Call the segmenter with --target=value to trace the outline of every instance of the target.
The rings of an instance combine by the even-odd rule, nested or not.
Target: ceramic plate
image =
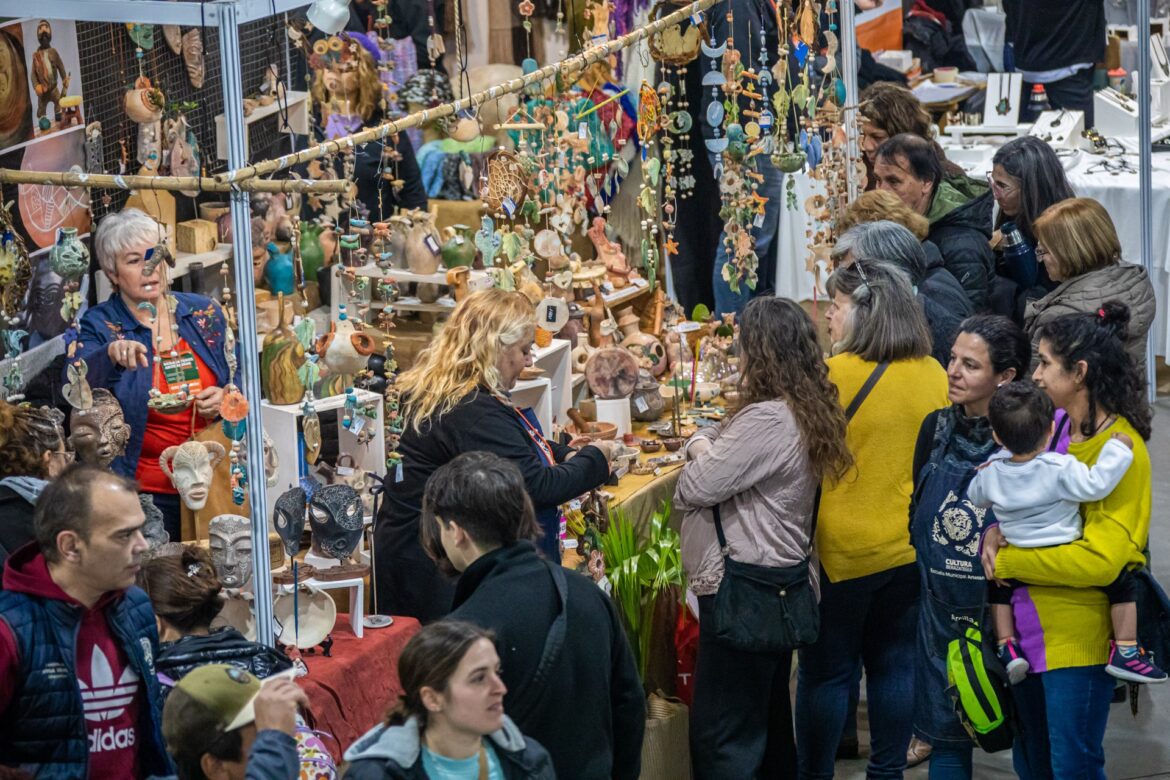
[[[363,623],[364,627],[374,629],[382,628],[390,626],[393,622],[393,618],[389,616],[377,614],[373,614],[363,617]]]

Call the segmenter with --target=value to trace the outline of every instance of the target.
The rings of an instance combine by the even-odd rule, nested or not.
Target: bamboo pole
[[[96,174],[69,172],[46,172],[0,169],[0,182],[11,184],[51,185],[92,189],[192,191],[217,192],[228,192],[237,189],[255,192],[276,193],[344,193],[352,184],[342,179],[328,180],[285,179],[280,180],[262,179],[253,179],[234,185],[211,178]]]
[[[263,176],[362,144],[385,139],[392,134],[427,123],[521,90],[530,85],[559,75],[573,78],[587,67],[668,27],[679,24],[689,17],[713,7],[718,0],[696,0],[688,5],[660,19],[610,41],[589,47],[563,61],[546,66],[528,74],[458,100],[428,109],[345,136],[321,143],[301,151],[215,175],[216,180],[225,184],[246,182],[257,176]]]

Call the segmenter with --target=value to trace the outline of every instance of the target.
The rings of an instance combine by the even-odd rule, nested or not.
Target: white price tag
[[[587,123],[582,121],[578,126],[578,137],[583,140],[588,139],[589,136]]]
[[[354,470],[352,467],[338,466],[336,470],[337,477],[338,476],[348,477],[354,475]]]
[[[634,286],[639,288],[648,286],[649,283],[646,279],[639,277],[630,280],[630,283]]]
[[[649,406],[644,397],[640,396],[635,399],[634,404],[638,412],[644,413],[648,410]]]
[[[455,235],[455,242],[457,246],[462,246],[465,242],[465,238],[461,235]]]
[[[429,234],[424,238],[424,243],[432,254],[436,256],[440,254],[441,249],[434,236]]]
[[[355,414],[353,418],[349,429],[352,434],[356,436],[362,431],[366,424],[367,418],[363,415]]]
[[[578,545],[578,540],[574,538],[565,538],[562,543],[565,550],[573,550],[577,549]]]
[[[760,228],[763,226],[765,218],[763,214],[757,214],[753,222],[753,226],[756,228]]]
[[[574,499],[568,502],[568,508],[572,511],[580,511],[582,504],[579,499]]]

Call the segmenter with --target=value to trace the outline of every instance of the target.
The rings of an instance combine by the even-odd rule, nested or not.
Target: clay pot
[[[634,420],[642,422],[651,422],[660,418],[665,408],[665,402],[661,394],[659,385],[648,372],[642,370],[639,374],[639,382],[630,398],[631,416]]]
[[[353,375],[365,368],[369,355],[373,354],[377,346],[375,339],[366,333],[357,331],[344,313],[332,324],[331,332],[321,337],[317,344],[317,351],[332,375]]]
[[[621,346],[633,353],[642,367],[646,369],[654,376],[658,376],[665,372],[667,366],[666,351],[661,342],[653,336],[640,332],[639,318],[633,311],[631,306],[618,313],[618,325],[624,335]]]
[[[269,242],[266,248],[269,257],[264,269],[264,281],[270,291],[277,294],[290,295],[295,291],[294,278],[294,265],[291,252],[281,252],[277,244]]]
[[[390,233],[386,243],[387,249],[391,254],[390,261],[393,267],[402,269],[407,267],[405,248],[412,223],[406,216],[397,215],[389,219]]]
[[[588,334],[582,332],[577,334],[577,345],[572,351],[570,356],[572,373],[584,373],[586,364],[594,348],[590,346]]]
[[[405,252],[408,269],[413,273],[429,275],[436,273],[441,259],[441,246],[436,228],[434,215],[428,212],[416,211],[412,217],[412,225],[406,239]]]
[[[679,450],[685,442],[682,438],[678,438],[670,437],[672,438],[661,439],[662,443],[667,451],[672,452]]]
[[[474,233],[473,229],[466,225],[459,224],[452,226],[448,226],[445,230],[446,240],[442,247],[441,254],[444,266],[449,269],[466,266],[470,267],[474,262],[478,251],[473,241]]]
[[[646,453],[654,453],[661,449],[661,443],[656,440],[641,440],[640,445],[641,450]]]
[[[617,428],[616,424],[607,422],[595,422],[590,424],[590,429],[586,432],[582,433],[576,428],[575,424],[570,424],[565,427],[565,431],[569,434],[572,439],[586,437],[593,440],[612,440],[616,439]]]
[[[230,211],[230,205],[225,202],[214,201],[214,202],[199,203],[198,207],[199,215],[201,219],[213,222],[217,221],[220,216]]]

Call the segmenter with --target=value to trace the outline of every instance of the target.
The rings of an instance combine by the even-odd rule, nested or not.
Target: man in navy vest
[[[159,640],[149,597],[134,585],[141,555],[148,547],[141,532],[145,519],[133,483],[93,466],[74,465],[47,486],[36,504],[33,521],[36,540],[15,552],[6,563],[0,595],[0,765],[16,766],[39,778],[141,778],[172,773],[161,735],[160,691],[153,662]]]

